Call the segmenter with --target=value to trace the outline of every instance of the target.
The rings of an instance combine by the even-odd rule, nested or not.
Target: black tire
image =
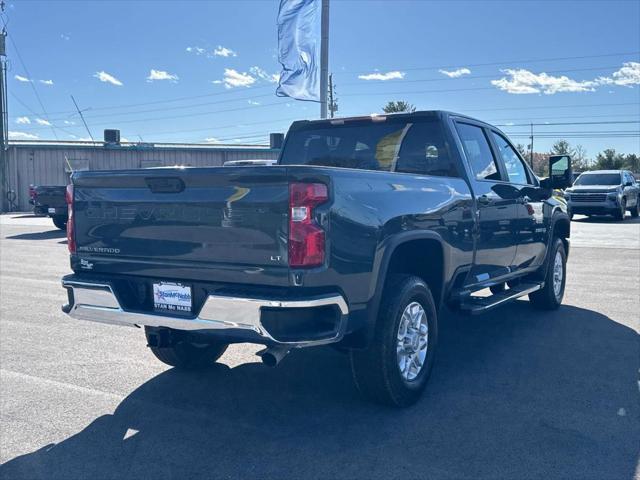
[[[67,222],[67,217],[61,216],[56,216],[51,218],[54,224],[58,229],[62,230],[66,230]]]
[[[194,343],[186,341],[178,341],[173,346],[167,347],[156,347],[149,345],[149,348],[157,359],[166,364],[180,369],[191,370],[198,370],[210,367],[223,355],[229,344],[217,343],[213,344],[209,343]],[[150,330],[145,327],[145,334],[148,342]]]
[[[429,288],[421,278],[402,274],[388,278],[385,286],[372,340],[366,349],[354,349],[350,351],[350,360],[353,377],[357,388],[364,397],[375,402],[398,407],[404,407],[412,404],[418,399],[428,380],[433,364],[437,342],[437,313],[434,301]],[[420,305],[427,317],[426,322],[429,331],[426,340],[426,355],[416,376],[410,380],[404,378],[399,366],[397,349],[398,343],[398,330],[406,308],[414,302]]]
[[[490,290],[493,294],[497,294],[502,292],[505,291],[506,287],[506,284],[503,282],[498,284],[490,286]]]
[[[564,294],[566,282],[566,251],[563,243],[559,238],[555,238],[552,243],[552,247],[546,268],[547,268],[544,280],[545,284],[541,290],[529,294],[530,303],[536,308],[546,310],[554,310],[560,308]],[[562,267],[562,278],[560,282],[560,287],[559,292],[557,295],[554,286],[555,279],[554,276],[554,264],[557,255],[560,255]]]
[[[621,201],[620,208],[614,214],[614,218],[619,221],[624,221],[624,219],[626,212],[626,199],[623,198]]]
[[[636,206],[631,209],[630,208],[631,215],[632,217],[637,218],[639,215],[640,217],[640,197],[639,197],[636,202]]]

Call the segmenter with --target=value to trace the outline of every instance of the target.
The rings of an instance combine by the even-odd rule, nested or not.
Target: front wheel
[[[555,238],[553,242],[546,273],[544,281],[545,283],[543,288],[530,294],[529,299],[532,305],[537,308],[547,310],[555,310],[561,305],[564,295],[566,280],[566,253],[563,242],[559,238]]]
[[[63,216],[55,216],[51,218],[53,222],[56,227],[61,230],[66,230],[67,222],[67,217]]]
[[[398,275],[388,279],[385,286],[373,338],[366,349],[350,350],[350,360],[354,380],[359,391],[367,398],[378,403],[401,407],[411,405],[418,399],[428,380],[434,359],[437,340],[437,313],[434,301],[429,288],[421,278],[407,275]]]
[[[180,340],[168,347],[157,347],[151,345],[150,336],[154,332],[145,326],[145,333],[149,347],[152,352],[157,359],[166,364],[178,368],[188,370],[197,370],[206,368],[211,366],[223,355],[229,344],[219,343],[198,343]]]
[[[626,199],[623,198],[620,203],[620,205],[619,210],[615,212],[614,217],[616,220],[623,221],[626,213]]]
[[[638,218],[636,217],[640,216],[640,197],[639,197],[636,202],[636,206],[631,209],[631,216],[635,218]]]

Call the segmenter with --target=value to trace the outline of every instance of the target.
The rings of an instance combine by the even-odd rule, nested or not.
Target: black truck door
[[[515,237],[516,199],[510,190],[506,192],[499,187],[505,184],[506,176],[494,155],[485,127],[467,120],[456,122],[456,126],[471,173],[470,178],[477,202],[477,214],[476,249],[474,261],[466,285],[482,284],[509,274],[516,254],[517,241]]]
[[[518,269],[536,266],[542,263],[544,259],[548,224],[545,221],[543,213],[543,201],[540,197],[540,188],[532,173],[506,137],[497,131],[491,130],[490,135],[496,154],[504,166],[510,184],[502,188],[511,189],[512,193],[505,191],[505,195],[513,196],[516,200],[515,206],[516,212],[515,228],[517,245],[516,255],[513,266]]]

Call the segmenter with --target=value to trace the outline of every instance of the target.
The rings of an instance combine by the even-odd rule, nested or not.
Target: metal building
[[[239,145],[116,143],[104,142],[23,141],[14,141],[9,143],[7,155],[6,181],[2,181],[2,211],[26,211],[30,210],[28,189],[30,185],[67,185],[71,171],[89,170],[128,169],[178,165],[198,167],[205,166],[221,166],[225,161],[253,159],[277,159],[280,150],[269,146]]]

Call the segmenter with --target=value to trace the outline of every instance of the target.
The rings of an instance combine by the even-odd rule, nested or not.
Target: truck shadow
[[[19,234],[6,237],[6,239],[23,240],[40,240],[57,239],[66,238],[66,232],[59,229],[54,229],[56,230],[51,230],[39,232],[35,232]]]
[[[427,391],[419,403],[409,409],[396,410],[369,404],[359,398],[350,379],[347,356],[328,348],[294,352],[275,370],[254,362],[231,368],[222,364],[205,373],[184,373],[172,368],[146,382],[124,399],[113,414],[101,416],[76,435],[5,463],[0,468],[1,478],[153,478],[349,478],[634,478],[640,446],[640,420],[638,398],[639,334],[596,312],[570,306],[543,315],[532,310],[526,302],[516,302],[495,313],[471,318],[449,313],[441,323],[438,361]]]

